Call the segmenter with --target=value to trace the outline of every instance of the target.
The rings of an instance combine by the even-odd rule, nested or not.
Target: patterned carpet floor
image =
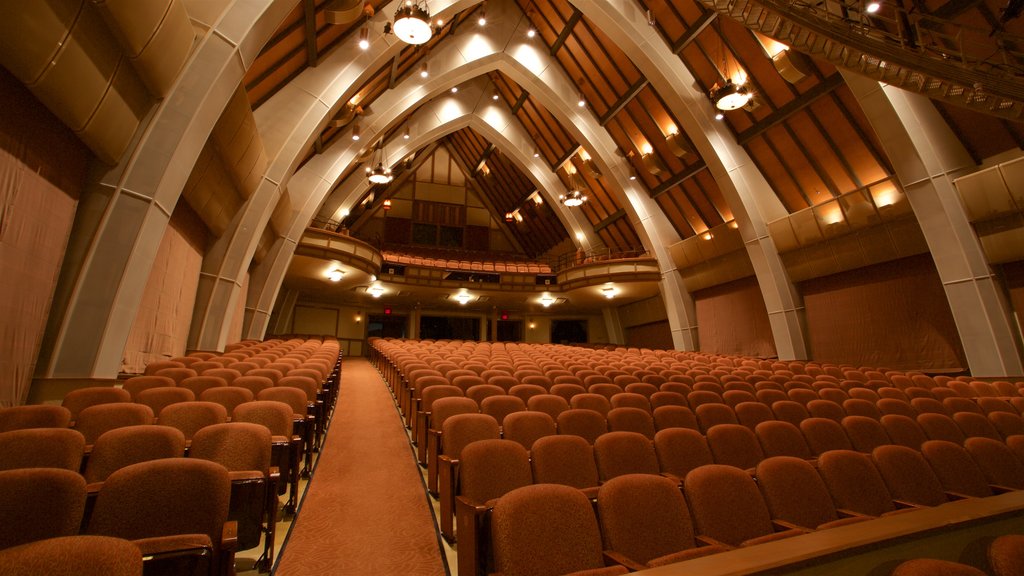
[[[446,572],[428,497],[405,430],[388,389],[380,376],[365,358],[345,358],[340,390],[333,418],[314,473],[274,574],[279,576],[318,575],[389,575],[444,576]]]

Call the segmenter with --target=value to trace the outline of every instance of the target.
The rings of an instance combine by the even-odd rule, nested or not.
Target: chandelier
[[[384,149],[383,139],[378,142],[371,156],[369,164],[366,169],[366,174],[369,182],[374,185],[389,184],[393,178],[390,167],[387,163],[386,151]]]
[[[414,45],[420,45],[429,41],[432,36],[432,29],[430,23],[430,14],[425,0],[406,0],[396,12],[392,29],[396,36],[404,42]]]
[[[744,85],[736,85],[730,77],[723,85],[715,85],[711,90],[709,96],[716,108],[725,111],[730,111],[738,109],[744,106],[750,101],[753,96],[752,92]]]
[[[586,189],[577,171],[574,167],[570,175],[570,190],[564,195],[559,195],[559,201],[567,207],[579,207],[588,200],[585,194]]]

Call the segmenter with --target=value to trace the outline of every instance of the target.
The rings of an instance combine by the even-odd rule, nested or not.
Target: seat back
[[[219,463],[232,472],[241,471],[258,471],[265,476],[269,474],[272,436],[268,427],[259,424],[243,422],[232,422],[209,425],[197,431],[192,439],[189,457],[201,459]]]
[[[905,446],[914,450],[919,450],[921,445],[928,439],[920,425],[912,418],[899,414],[888,414],[882,417],[881,422],[883,428],[893,444]]]
[[[63,428],[34,428],[8,431],[0,433],[0,471],[27,468],[59,468],[76,472],[80,469],[85,447],[85,438],[79,431]]]
[[[957,412],[951,417],[967,438],[978,437],[991,439],[1001,441],[1002,437],[988,418],[981,414],[970,412]]]
[[[518,443],[523,446],[526,450],[530,450],[535,442],[541,437],[557,434],[556,422],[547,414],[543,412],[527,411],[522,411],[510,414],[506,416],[502,425],[504,438]]]
[[[941,440],[929,440],[921,445],[921,453],[932,469],[944,489],[948,492],[956,493],[974,497],[987,497],[993,494],[984,473],[971,456],[960,444]]]
[[[536,411],[545,413],[556,421],[560,413],[570,409],[568,401],[563,397],[553,394],[545,394],[533,396],[527,401],[527,409],[531,411]]]
[[[571,408],[576,409],[585,409],[594,411],[606,416],[611,409],[611,405],[610,400],[606,396],[596,393],[587,392],[589,393],[578,394],[574,395],[569,401]]]
[[[625,474],[660,474],[660,469],[652,441],[645,436],[635,432],[621,431],[619,432],[609,432],[597,438],[594,444],[594,452],[600,479],[604,481]]]
[[[119,427],[152,424],[154,420],[154,414],[150,407],[144,404],[120,403],[94,405],[83,409],[75,423],[75,429],[82,433],[85,438],[86,444],[93,444],[104,433]]]
[[[224,378],[203,374],[203,375],[187,378],[181,381],[177,386],[191,390],[198,399],[205,390],[221,387],[226,387],[228,384]]]
[[[473,442],[461,450],[459,471],[462,496],[471,503],[482,505],[516,488],[532,484],[533,480],[529,454],[519,443],[508,440],[492,439]]]
[[[695,547],[692,523],[686,501],[675,482],[663,477],[644,474],[630,474],[614,478],[602,485],[598,493],[597,507],[605,549],[621,554],[634,561],[645,565],[650,561]]]
[[[669,405],[665,406],[660,406],[654,409],[653,416],[656,430],[662,430],[672,428],[686,428],[694,430],[699,430],[699,426],[696,417],[690,409],[684,406]]]
[[[559,414],[557,420],[559,434],[569,434],[579,436],[585,439],[588,443],[593,444],[596,439],[608,431],[606,418],[601,413],[587,409],[570,409]]]
[[[775,417],[770,408],[766,405],[758,401],[754,402],[744,402],[735,406],[734,409],[738,423],[754,430],[759,423],[774,420]]]
[[[773,527],[767,507],[752,477],[742,470],[728,465],[712,464],[692,470],[684,479],[684,489],[698,534],[704,535],[731,546],[737,546],[750,539],[771,534]]]
[[[650,413],[644,409],[632,407],[620,407],[611,409],[607,415],[607,419],[609,430],[614,431],[628,431],[642,434],[649,439],[653,440],[655,433],[654,421]]]
[[[666,391],[657,391],[650,395],[649,400],[652,410],[652,411],[662,406],[672,405],[675,406],[688,407],[685,395],[676,392]]]
[[[753,469],[764,457],[764,453],[754,433],[747,427],[736,424],[720,424],[709,429],[706,435],[709,447],[716,463],[737,467],[743,469]]]
[[[24,405],[11,407],[0,408],[0,432],[6,432],[16,430],[34,428],[67,428],[71,420],[71,414],[69,410],[61,406],[49,405]]]
[[[182,431],[169,427],[149,424],[124,427],[110,430],[99,437],[94,445],[84,472],[85,481],[92,483],[104,481],[115,471],[130,465],[151,460],[184,456],[186,439]]]
[[[819,399],[808,402],[806,406],[810,417],[826,418],[839,422],[847,415],[840,404],[827,400]]]
[[[871,453],[876,447],[892,443],[879,421],[865,416],[848,416],[842,420],[842,424],[855,450],[866,453]]]
[[[659,431],[655,436],[654,443],[661,471],[682,479],[695,468],[714,463],[713,457],[705,437],[695,430],[683,428],[670,428]]]
[[[165,387],[172,387],[176,385],[175,381],[168,377],[152,375],[143,375],[130,378],[124,382],[122,388],[130,394],[133,401],[137,401],[139,392],[152,388]]]
[[[593,446],[584,439],[574,435],[555,435],[540,438],[534,443],[531,452],[532,465],[535,483],[544,483],[560,484],[580,489],[595,487],[599,485],[599,475],[594,456]]]
[[[766,457],[781,456],[790,456],[803,459],[810,459],[814,457],[802,433],[796,426],[784,421],[770,421],[759,424],[755,429],[755,433]]]
[[[254,400],[255,394],[249,389],[237,386],[226,386],[224,387],[217,387],[205,390],[199,397],[200,401],[212,402],[219,404],[225,408],[227,414],[230,416],[238,405]]]
[[[186,440],[190,440],[198,431],[207,426],[227,422],[227,412],[224,406],[213,402],[199,401],[192,401],[173,404],[164,408],[159,415],[159,424],[163,426],[169,426],[180,430],[185,436]]]
[[[952,418],[943,414],[929,413],[921,413],[916,419],[927,437],[931,440],[943,440],[953,442],[962,445],[966,437],[961,429]]]
[[[965,440],[964,447],[981,469],[990,484],[1010,488],[1017,490],[1024,489],[1024,465],[1014,456],[1013,451],[1002,442],[988,438],[978,437],[972,437]]]
[[[196,399],[194,393],[190,390],[181,388],[176,387],[161,387],[143,390],[139,392],[136,401],[137,403],[149,406],[154,414],[159,414],[161,410],[165,407],[178,402],[193,401]]]
[[[721,424],[739,424],[734,410],[729,405],[709,403],[697,406],[694,411],[701,428],[705,433],[713,426]]]
[[[506,576],[530,576],[538,574],[564,574],[603,567],[602,544],[597,521],[589,501],[578,489],[552,484],[535,484],[513,490],[500,499],[492,511],[491,524],[495,571]]]
[[[77,472],[53,468],[26,468],[0,472],[0,550],[44,539],[77,534],[82,522],[86,497],[86,482]]]
[[[526,406],[522,399],[516,396],[505,394],[485,397],[480,403],[480,409],[483,414],[487,414],[495,418],[500,426],[502,425],[506,416],[516,412],[522,412],[526,410]]]
[[[463,449],[471,443],[479,440],[496,439],[500,437],[498,423],[492,416],[478,413],[453,415],[445,420],[442,426],[442,433],[444,438],[443,453],[453,459],[458,459]]]
[[[922,506],[936,506],[948,501],[940,481],[919,451],[904,446],[890,445],[877,447],[872,453],[873,460],[894,499]]]
[[[267,428],[273,436],[291,438],[293,428],[293,412],[290,406],[281,402],[269,400],[255,400],[235,407],[232,417],[232,422],[246,422],[260,424]]]
[[[786,456],[769,457],[757,465],[756,472],[757,482],[772,518],[782,520],[804,528],[813,530],[824,524],[836,521],[839,517],[825,483],[812,465],[803,459]]]
[[[77,421],[81,411],[88,407],[102,404],[131,402],[132,398],[130,392],[122,388],[97,386],[76,389],[67,393],[63,399],[61,405],[71,411],[71,421]]]
[[[799,427],[799,423],[811,416],[804,405],[798,402],[791,400],[776,401],[770,406],[777,419],[788,422],[793,425]]]
[[[818,459],[818,469],[837,507],[872,516],[880,516],[895,509],[892,499],[883,479],[869,456],[863,453],[846,450],[833,450],[820,455]]]

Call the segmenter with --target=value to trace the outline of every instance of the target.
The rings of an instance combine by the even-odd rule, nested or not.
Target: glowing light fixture
[[[393,178],[390,167],[387,163],[387,159],[386,152],[384,148],[383,140],[378,142],[371,156],[370,164],[366,170],[367,177],[370,183],[376,185],[387,184],[391,182]],[[390,207],[389,201],[385,201],[386,210]]]
[[[608,299],[612,299],[618,294],[618,289],[613,286],[609,285],[601,288],[601,292],[604,297]]]
[[[358,45],[361,50],[368,50],[370,45],[369,38],[369,30],[368,26],[364,26],[360,31],[360,35]]]
[[[587,201],[587,196],[584,194],[586,189],[579,175],[577,170],[574,169],[570,174],[570,190],[564,195],[559,195],[559,201],[567,207],[579,207]]]
[[[367,292],[374,298],[380,298],[385,291],[383,287],[378,284],[374,284],[367,289]]]
[[[466,291],[462,291],[454,294],[452,298],[456,300],[461,305],[465,305],[474,298]]]
[[[881,6],[881,2],[872,0],[868,2],[865,7],[865,11],[870,14],[876,13],[880,10]]]
[[[403,132],[403,139],[407,140],[410,139],[410,130],[409,126],[406,126]]]
[[[730,111],[738,109],[744,106],[750,101],[753,96],[752,92],[744,85],[734,83],[730,77],[723,85],[717,85],[711,89],[709,96],[711,100],[717,109],[725,111]]]
[[[556,302],[555,298],[549,294],[544,294],[539,301],[545,308],[549,307]]]
[[[328,279],[333,282],[338,282],[344,277],[344,273],[341,269],[337,268],[332,268],[327,274]]]
[[[392,201],[389,199],[385,199],[382,204],[383,211],[387,211],[391,209],[392,205]]]
[[[527,32],[527,37],[530,38],[534,38],[536,35],[536,30],[532,27],[530,27]]]
[[[451,89],[451,93],[457,93],[459,89],[458,88],[457,86],[453,86]]]
[[[500,97],[497,91],[494,91],[492,94],[491,98],[494,102],[495,101],[499,100]]]
[[[719,121],[723,120],[724,118],[724,114],[721,112],[717,112],[715,115],[715,119]]]
[[[357,123],[353,125],[351,136],[352,141],[359,141],[361,137],[361,126]]]
[[[423,62],[420,67],[420,77],[425,79],[429,77],[429,71],[427,62]]]
[[[513,212],[509,211],[510,212],[506,212],[504,216],[505,222],[513,222],[514,220],[514,216]]]
[[[392,28],[396,36],[404,42],[414,45],[420,45],[429,41],[432,35],[429,10],[425,0],[407,0],[396,12]]]
[[[701,234],[701,238],[704,240],[709,240],[713,239],[713,235],[710,231],[704,232],[706,233]]]
[[[486,2],[482,3],[480,9],[480,13],[477,22],[480,27],[485,26],[487,22],[486,15]]]

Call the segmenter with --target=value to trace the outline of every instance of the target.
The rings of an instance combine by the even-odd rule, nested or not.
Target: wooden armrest
[[[916,504],[906,501],[901,500],[893,499],[893,503],[896,505],[897,509],[911,509],[924,508],[920,505]]]
[[[808,528],[801,526],[795,524],[784,520],[776,519],[772,519],[773,526],[777,532],[783,532],[789,530],[808,531]]]
[[[194,553],[198,551],[211,551],[211,545],[208,535],[202,534],[180,534],[168,536],[153,537],[131,540],[140,549],[144,560],[158,556],[177,555],[184,553]]]
[[[990,484],[989,486],[992,491],[996,494],[1002,494],[1016,491],[1016,489],[1009,487],[1001,485]]]
[[[222,530],[222,534],[220,548],[223,551],[234,551],[237,547],[237,521],[233,520],[225,522]]]
[[[958,492],[950,491],[945,491],[946,496],[951,500],[960,500],[969,499],[974,497],[969,495]]]
[[[872,516],[861,513],[847,509],[837,509],[837,512],[841,517],[848,518],[860,517],[865,518],[872,518]]]
[[[707,536],[703,535],[696,535],[695,538],[696,543],[700,546],[719,546],[726,550],[730,550],[735,549],[735,547],[722,542]]]
[[[641,564],[617,552],[604,549],[603,554],[606,566],[619,565],[625,567],[631,571],[639,571],[648,568],[643,564]]]
[[[255,470],[247,470],[243,471],[229,471],[229,479],[233,482],[239,482],[257,480],[265,480],[266,478],[262,472]]]
[[[280,470],[278,466],[271,466],[269,469],[268,478],[272,481],[276,481],[280,479]]]
[[[485,504],[479,504],[470,501],[460,494],[459,496],[456,496],[456,507],[461,510],[466,511],[470,511],[477,515],[482,515],[489,511],[491,507]]]
[[[87,497],[94,496],[98,494],[104,483],[105,482],[95,482],[87,484],[86,489]]]

